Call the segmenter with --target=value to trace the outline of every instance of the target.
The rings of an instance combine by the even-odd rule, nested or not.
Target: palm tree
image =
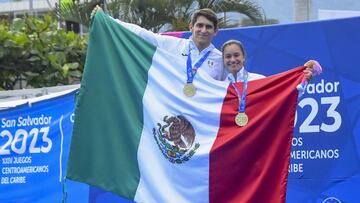
[[[195,1],[191,0],[111,0],[102,6],[110,15],[123,21],[137,24],[142,27],[157,32],[161,29],[163,31],[181,31],[188,30],[188,24],[191,18],[191,15],[195,10],[203,8],[210,8],[220,15],[220,20],[219,27],[233,27],[239,25],[235,23],[229,25],[229,19],[226,17],[229,12],[239,13],[245,16],[256,25],[264,24],[265,20],[265,15],[260,6],[248,0],[199,0]],[[72,3],[62,4],[58,13],[59,16],[66,20],[70,20],[88,26],[89,24],[89,16],[94,5],[102,3],[90,0],[86,0],[81,3],[74,1]]]
[[[87,0],[79,2],[78,0],[74,0],[70,1],[66,1],[65,3],[61,3],[61,5],[57,5],[57,8],[54,13],[58,19],[65,21],[77,22],[75,23],[81,24],[87,27],[89,27],[90,23],[90,15],[93,8],[97,5],[101,5],[101,3],[97,1],[89,1]]]
[[[165,25],[170,23],[175,20],[177,16],[174,15],[177,9],[181,8],[185,8],[188,3],[193,1],[189,0],[123,0],[121,3],[120,0],[114,0],[118,2],[113,2],[114,5],[119,4],[120,9],[110,11],[110,13],[122,20],[128,22],[136,24],[142,27],[156,32]]]
[[[210,8],[220,16],[219,21],[219,27],[223,28],[224,27],[236,27],[240,24],[236,23],[229,24],[230,20],[226,15],[230,12],[241,14],[245,16],[256,25],[264,24],[266,22],[265,18],[265,14],[263,13],[263,9],[258,5],[248,0],[199,0],[197,1],[188,1],[185,7],[187,9],[181,9],[184,7],[178,7],[178,11],[175,14],[175,21],[171,24],[172,26],[171,31],[182,30],[188,30],[188,24],[191,18],[191,15],[195,10],[205,8]]]

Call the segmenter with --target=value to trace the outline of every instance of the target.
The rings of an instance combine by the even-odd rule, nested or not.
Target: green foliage
[[[15,19],[11,24],[5,21],[0,23],[0,89],[5,89],[7,90],[14,89],[15,85],[20,83],[24,85],[23,87],[34,87],[55,86],[61,84],[71,84],[80,80],[84,65],[87,42],[86,37],[82,37],[72,32],[66,32],[62,29],[58,29],[58,23],[51,16],[45,16],[43,20],[35,17],[26,17],[22,19]]]
[[[190,10],[190,5],[192,4],[192,0],[127,0],[114,0],[114,2],[110,3],[107,8],[108,8],[110,14],[126,22],[133,23],[138,25],[143,28],[157,32],[165,26],[169,27],[168,31],[172,30],[172,23],[181,23],[181,18],[189,14]],[[113,5],[118,5],[116,4],[120,4],[119,9],[112,9]],[[188,21],[185,26],[188,27]]]
[[[87,0],[81,1],[75,0],[73,2],[62,4],[60,9],[57,13],[62,19],[79,23],[88,26],[90,19],[89,17],[93,7],[98,4],[113,17],[121,19],[122,21],[136,24],[146,29],[157,32],[161,29],[163,31],[181,31],[188,30],[188,26],[193,12],[198,9],[205,8],[210,8],[220,15],[220,22],[219,25],[221,28],[239,26],[239,23],[227,23],[228,19],[221,16],[226,16],[227,12],[242,14],[251,21],[251,24],[257,25],[266,24],[265,15],[261,7],[249,0],[165,0],[110,0],[106,1],[106,5],[102,5],[98,0]]]
[[[55,12],[57,18],[59,17],[64,21],[69,21],[78,23],[83,25],[87,27],[89,27],[90,23],[90,15],[92,10],[97,4],[101,5],[100,3],[96,1],[91,1],[85,0],[80,2],[78,1],[68,1],[61,4],[60,9]]]

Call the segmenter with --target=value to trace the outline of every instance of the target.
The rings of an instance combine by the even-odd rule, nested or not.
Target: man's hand
[[[101,11],[103,9],[98,5],[96,5],[92,11],[90,16],[90,20],[91,19],[95,16],[97,11]]]

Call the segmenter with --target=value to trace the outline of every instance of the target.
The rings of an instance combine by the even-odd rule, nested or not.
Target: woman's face
[[[240,47],[236,44],[230,44],[224,48],[223,55],[224,65],[228,70],[231,73],[236,73],[239,71],[240,71],[244,64],[245,58],[245,57]]]

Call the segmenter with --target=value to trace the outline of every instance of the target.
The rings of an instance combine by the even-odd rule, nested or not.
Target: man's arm
[[[175,37],[156,34],[137,25],[129,23],[124,22],[118,19],[113,18],[115,21],[129,30],[142,38],[155,46],[160,47],[165,47],[171,48],[172,45],[175,45],[180,43],[180,39]],[[101,11],[102,9],[100,6],[96,5],[91,14],[92,19],[95,15],[97,11]]]
[[[130,31],[134,33],[153,45],[158,47],[162,47],[166,40],[174,40],[173,37],[169,36],[165,36],[158,34],[156,34],[139,26],[138,25],[124,22],[118,19],[113,19],[117,22],[124,27]]]

